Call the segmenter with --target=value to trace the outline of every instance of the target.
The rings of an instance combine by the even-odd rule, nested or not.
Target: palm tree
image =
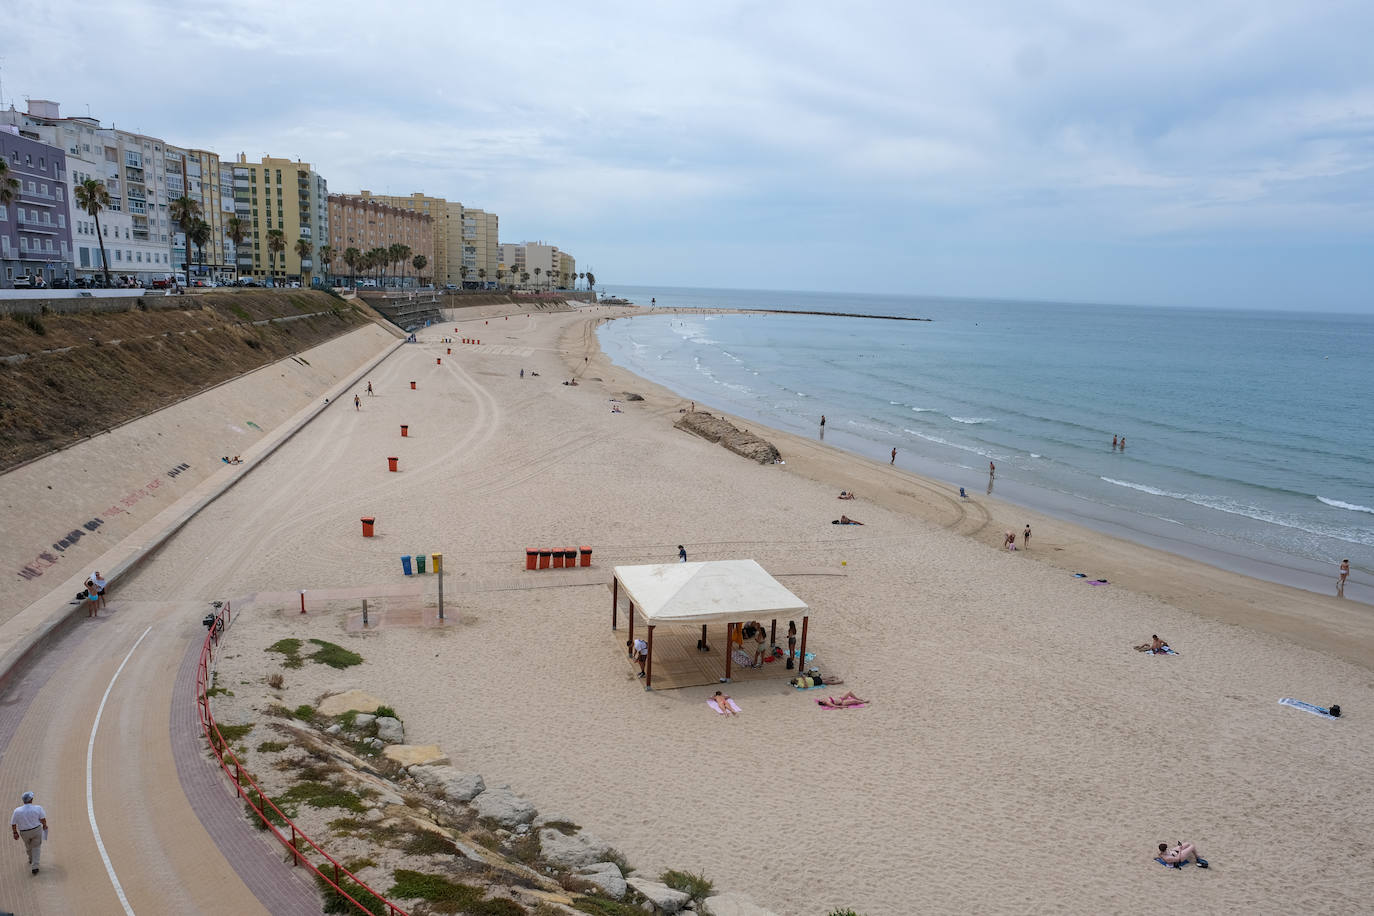
[[[9,204],[13,199],[14,194],[20,189],[20,181],[10,176],[8,162],[0,157],[0,204]]]
[[[415,255],[411,263],[417,271],[417,282],[422,279],[420,273],[428,263],[428,259],[424,254]],[[423,285],[421,282],[419,285]]]
[[[327,244],[321,246],[319,250],[319,257],[324,267],[324,273],[326,285],[332,285],[329,281],[330,269],[333,258],[333,250],[331,246]]]
[[[401,268],[401,286],[405,287],[405,271],[407,263],[412,255],[412,249],[408,246],[404,244],[398,244],[396,251]]]
[[[496,271],[496,279],[499,288],[500,282],[505,275],[505,270],[499,267]]]
[[[459,271],[461,280],[464,285],[470,269],[466,266],[462,266]]]
[[[169,203],[169,216],[172,221],[178,224],[186,238],[185,252],[186,256],[184,267],[187,273],[188,283],[190,278],[190,245],[190,230],[194,222],[203,217],[201,205],[185,194]]]
[[[249,226],[245,221],[237,216],[230,216],[225,223],[225,234],[235,245],[235,264],[236,278],[240,276],[238,265],[238,249],[249,234]]]
[[[187,235],[188,244],[194,243],[198,250],[198,258],[201,268],[201,273],[204,274],[204,247],[212,237],[213,231],[211,226],[202,219],[196,219],[192,223]]]
[[[479,268],[477,272],[478,276],[480,282],[482,287],[485,287],[486,272],[485,268]]]
[[[378,288],[382,286],[385,276],[385,267],[395,259],[390,256],[389,248],[379,246],[372,249],[368,252],[372,268],[378,271]]]
[[[541,272],[542,269],[539,267],[535,267],[533,271],[534,273],[536,286],[538,285]]]
[[[361,263],[362,253],[359,249],[351,246],[345,249],[343,256],[343,261],[350,268],[352,285],[356,289],[356,281],[357,267]]]
[[[107,258],[99,218],[99,212],[110,204],[110,196],[104,183],[93,179],[86,179],[73,190],[79,207],[95,219],[95,230],[100,247],[101,261],[107,287],[111,285]],[[0,170],[0,200],[4,200],[4,195],[7,190],[6,183],[14,180],[7,177],[4,170]],[[5,164],[0,158],[0,165]]]
[[[310,258],[314,248],[313,243],[304,238],[299,238],[294,246],[294,251],[302,261],[302,288],[310,288],[307,279],[311,271],[306,269],[304,262]]]
[[[271,229],[267,233],[267,245],[270,257],[272,286],[276,285],[275,267],[276,259],[276,255],[285,251],[286,245],[283,230]]]
[[[589,290],[595,290],[595,275],[589,271],[584,274],[587,281]]]
[[[530,278],[530,274],[525,270],[521,275],[521,280],[522,284],[527,284]]]

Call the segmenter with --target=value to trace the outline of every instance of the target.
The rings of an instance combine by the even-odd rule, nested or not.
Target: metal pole
[[[367,598],[362,598],[362,617],[363,625],[366,629],[368,625],[368,609]]]
[[[443,597],[443,573],[442,554],[435,553],[433,557],[438,577],[438,617],[441,622],[445,619]]]
[[[306,590],[302,589],[300,592],[300,614],[306,614],[305,603],[305,594]]]

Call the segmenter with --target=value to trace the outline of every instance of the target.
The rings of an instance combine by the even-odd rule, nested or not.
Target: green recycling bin
[[[426,571],[426,557],[424,553],[420,553],[415,555],[416,570],[418,574],[424,574]]]

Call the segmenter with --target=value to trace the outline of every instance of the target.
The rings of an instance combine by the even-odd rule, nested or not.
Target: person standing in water
[[[989,463],[990,477],[995,475],[995,463],[991,461]]]
[[[824,415],[821,415],[820,420],[820,424],[819,424],[822,429],[826,426],[826,420]]]
[[[1118,446],[1118,436],[1114,434],[1113,436],[1112,445],[1113,450],[1116,450]]]
[[[1342,560],[1339,566],[1338,583],[1338,594],[1343,595],[1344,588],[1350,571],[1350,562],[1348,558]]]
[[[893,447],[891,451],[891,457],[890,464],[895,465],[895,460],[897,453],[897,448]]]

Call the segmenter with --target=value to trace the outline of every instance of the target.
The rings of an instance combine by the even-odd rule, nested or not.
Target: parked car
[[[444,286],[446,291],[455,291],[459,289],[458,284],[449,283]]]
[[[26,289],[35,288],[35,277],[25,274],[14,277],[13,283],[14,289]]]
[[[54,289],[66,289],[71,288],[71,281],[63,277],[57,277],[53,279],[51,286]]]

